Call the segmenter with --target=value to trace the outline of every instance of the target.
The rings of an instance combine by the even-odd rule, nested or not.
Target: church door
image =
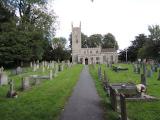
[[[85,61],[85,65],[88,65],[88,58],[86,58]]]

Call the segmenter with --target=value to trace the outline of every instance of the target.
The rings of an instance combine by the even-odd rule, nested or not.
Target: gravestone
[[[152,77],[153,73],[151,68],[150,70],[147,71],[147,77]]]
[[[28,77],[24,77],[22,80],[22,90],[26,90],[30,88],[30,78]]]
[[[32,68],[33,67],[33,63],[31,61],[30,63],[30,67]]]
[[[49,77],[51,81],[53,76],[53,71],[51,69],[50,72]]]
[[[99,66],[98,69],[98,79],[101,80],[102,79],[102,75],[101,77],[102,74],[101,71],[101,66]]]
[[[154,65],[151,65],[151,68],[154,73],[155,69]]]
[[[160,71],[159,69],[158,76],[158,80],[160,80]]]
[[[16,73],[17,75],[22,73],[22,69],[19,65],[16,69]]]
[[[7,97],[11,98],[15,96],[16,95],[14,89],[14,84],[12,78],[9,82],[9,91],[7,93]]]
[[[159,71],[158,70],[158,66],[156,64],[155,66],[155,72]]]
[[[0,73],[0,85],[7,85],[8,83],[8,77],[6,73],[5,72],[1,72],[3,73]]]
[[[3,65],[0,69],[0,73],[2,73],[4,70]]]
[[[109,86],[109,82],[105,71],[104,72],[104,81],[103,81],[105,85],[106,88],[110,87]]]
[[[35,72],[37,69],[35,62],[33,66],[33,71]]]
[[[147,85],[146,80],[146,78],[145,74],[141,74],[141,84],[145,85],[146,86]]]

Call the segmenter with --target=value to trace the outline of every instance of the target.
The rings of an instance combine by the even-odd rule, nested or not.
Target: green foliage
[[[27,62],[33,60],[42,60],[43,55],[46,50],[46,44],[49,44],[49,40],[51,36],[51,32],[53,37],[55,29],[53,25],[54,25],[56,19],[55,15],[53,11],[49,12],[47,8],[46,7],[47,0],[4,0],[0,2],[0,11],[1,9],[0,16],[0,43],[1,41],[0,50],[0,64],[10,64],[8,63],[16,64],[14,63],[19,64],[21,60],[22,61]],[[16,16],[15,11],[16,11],[18,10],[20,16]]]
[[[93,48],[101,46],[103,48],[115,48],[117,51],[118,47],[118,44],[114,36],[110,33],[107,34],[103,36],[100,34],[94,34],[89,36],[89,37],[83,33],[81,33],[81,43],[82,41],[81,45],[82,43],[81,47],[84,48],[88,48],[86,47],[91,48]],[[72,32],[69,36],[70,45],[70,49],[72,45]]]
[[[117,51],[118,47],[118,44],[114,36],[110,33],[106,34],[105,34],[102,41],[102,48],[115,48]]]
[[[143,46],[139,51],[138,57],[139,56],[141,58],[154,59],[155,61],[159,61],[160,63],[160,26],[158,25],[154,25],[156,26],[149,26],[148,29],[150,33],[149,37],[148,35],[148,40],[146,40],[145,44]]]
[[[89,36],[87,40],[88,46],[93,48],[96,47],[101,46],[102,40],[102,35],[100,34],[94,34],[90,36]]]

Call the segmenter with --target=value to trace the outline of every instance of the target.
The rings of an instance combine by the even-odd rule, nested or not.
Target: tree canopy
[[[49,42],[51,37],[51,32],[53,36],[54,31],[55,33],[55,29],[54,25],[56,21],[56,19],[55,15],[53,11],[49,12],[46,6],[47,4],[47,0],[1,0],[0,3],[0,56],[0,64],[18,64],[22,61],[27,62],[27,61],[36,60],[41,60],[43,59],[43,55]]]

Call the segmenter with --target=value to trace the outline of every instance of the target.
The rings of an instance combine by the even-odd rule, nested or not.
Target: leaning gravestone
[[[1,72],[3,73],[0,73],[0,85],[7,85],[8,83],[8,77],[5,72]]]
[[[30,80],[29,79],[31,78],[27,77],[24,77],[22,80],[22,90],[26,90],[30,88]]]

